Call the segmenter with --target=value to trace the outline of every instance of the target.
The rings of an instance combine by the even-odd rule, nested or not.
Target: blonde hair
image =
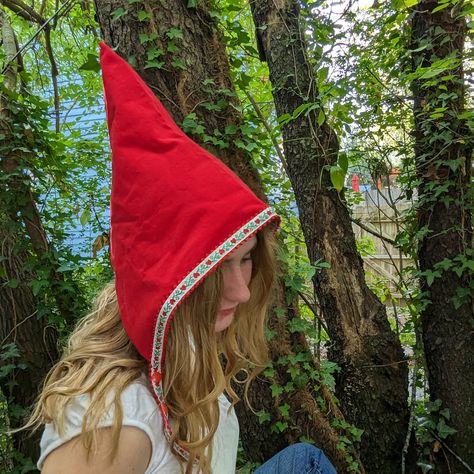
[[[190,456],[187,464],[175,453],[187,473],[192,473],[193,462],[197,462],[202,473],[211,474],[212,440],[219,423],[218,396],[225,391],[234,404],[240,399],[232,388],[231,382],[244,383],[246,402],[249,384],[267,364],[268,356],[264,328],[275,270],[273,238],[267,229],[257,234],[258,244],[252,252],[253,266],[249,302],[239,305],[232,325],[221,333],[215,333],[214,326],[222,291],[222,279],[220,270],[209,276],[183,303],[177,311],[170,326],[166,350],[163,382],[165,398],[172,421],[173,440],[188,450]],[[110,393],[115,412],[112,428],[113,449],[110,456],[111,461],[116,454],[122,421],[121,394],[128,385],[147,372],[147,361],[140,356],[130,341],[122,326],[114,284],[107,285],[97,298],[92,312],[81,321],[71,335],[63,357],[49,372],[37,403],[25,427],[36,429],[46,423],[52,423],[61,437],[64,433],[65,411],[69,402],[78,395],[90,394],[90,403],[83,417],[81,439],[89,458],[96,445],[100,420],[108,408]],[[243,369],[247,375],[244,380],[237,381],[236,376]],[[224,369],[219,354],[225,357]]]

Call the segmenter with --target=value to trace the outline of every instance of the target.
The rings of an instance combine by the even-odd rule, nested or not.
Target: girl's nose
[[[225,300],[230,303],[244,303],[248,301],[250,297],[250,291],[248,286],[250,281],[251,273],[251,268],[247,270],[246,265],[230,265],[224,269],[223,275],[224,285],[224,290],[223,295]]]

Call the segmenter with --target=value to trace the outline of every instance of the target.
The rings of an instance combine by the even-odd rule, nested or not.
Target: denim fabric
[[[298,443],[287,447],[281,451],[257,469],[253,474],[337,474],[336,470],[322,451],[311,444],[303,443]]]

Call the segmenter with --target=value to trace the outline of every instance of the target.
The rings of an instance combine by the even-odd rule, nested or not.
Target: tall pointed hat
[[[270,222],[278,222],[279,218],[269,206],[263,202],[223,163],[184,134],[173,121],[163,106],[130,65],[105,44],[101,42],[101,59],[107,117],[112,153],[111,238],[111,259],[115,274],[115,284],[123,325],[132,342],[142,356],[150,362],[150,378],[155,397],[161,409],[167,436],[171,433],[161,381],[163,371],[167,333],[175,310],[194,289],[235,249]],[[174,447],[187,457],[179,446]]]

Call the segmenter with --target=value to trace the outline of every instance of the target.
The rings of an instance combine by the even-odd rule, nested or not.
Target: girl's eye
[[[252,257],[253,256],[250,255],[246,256],[242,258],[242,262],[250,262],[252,261]]]

